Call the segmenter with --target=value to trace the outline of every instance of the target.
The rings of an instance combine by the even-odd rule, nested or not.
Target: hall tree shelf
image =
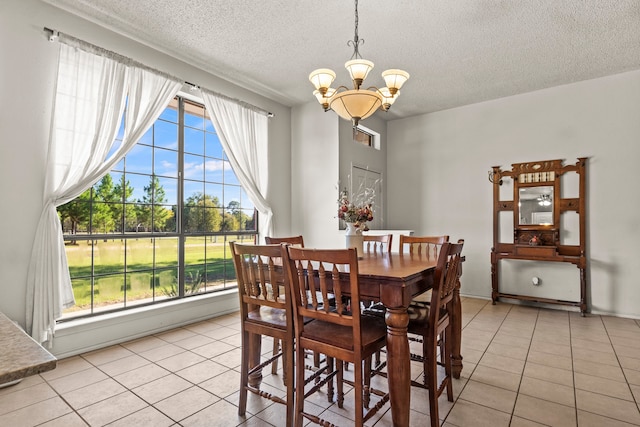
[[[574,165],[563,165],[563,160],[550,160],[512,164],[512,170],[504,170],[495,165],[489,173],[489,179],[493,185],[493,244],[491,255],[492,300],[494,305],[500,298],[505,298],[578,307],[583,317],[588,309],[586,300],[588,269],[586,254],[586,157],[581,157]],[[579,271],[580,301],[571,301],[525,295],[504,293],[500,291],[500,260],[529,260],[543,262],[558,262],[575,264]],[[574,211],[578,216],[579,240],[578,244],[565,244],[562,236],[568,232],[563,227],[563,214]],[[501,212],[513,212],[513,240],[509,242],[500,242],[501,225],[500,220]],[[513,198],[509,200],[501,200],[500,187],[508,179],[513,180]],[[563,198],[563,194],[576,189],[568,187],[570,174],[577,174],[577,197]]]

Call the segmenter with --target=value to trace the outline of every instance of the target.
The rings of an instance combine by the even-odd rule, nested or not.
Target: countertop
[[[0,385],[18,380],[28,376],[55,369],[57,363],[57,359],[13,322],[2,313],[0,313]]]

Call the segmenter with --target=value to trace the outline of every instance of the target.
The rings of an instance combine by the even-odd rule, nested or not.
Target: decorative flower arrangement
[[[338,217],[348,223],[354,223],[354,226],[360,231],[365,231],[369,230],[366,222],[373,220],[372,202],[374,194],[373,195],[373,190],[366,190],[352,201],[349,199],[349,195],[346,189],[340,192],[338,203]]]

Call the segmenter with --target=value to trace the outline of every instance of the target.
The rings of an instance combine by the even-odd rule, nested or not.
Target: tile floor
[[[495,306],[485,300],[465,298],[463,302],[463,345],[464,366],[462,378],[454,383],[455,403],[449,403],[444,395],[440,400],[442,425],[449,427],[550,426],[640,426],[640,320],[591,315],[583,318],[577,313],[501,303]],[[237,416],[240,347],[238,315],[228,315],[62,360],[55,370],[26,379],[17,385],[0,390],[0,426],[154,426],[283,426],[284,407],[250,395],[247,417]],[[319,397],[310,402],[323,417],[336,424],[350,427],[349,399],[342,411]],[[414,427],[428,425],[428,407],[424,390],[413,390],[411,398],[411,422]],[[273,393],[284,393],[280,376],[271,376],[266,368],[262,387]],[[378,427],[392,426],[388,404],[379,415],[366,424]],[[416,363],[411,372],[418,378],[422,369]]]

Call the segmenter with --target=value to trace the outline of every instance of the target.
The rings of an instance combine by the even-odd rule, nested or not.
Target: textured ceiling
[[[361,0],[359,4],[359,36],[366,41],[359,52],[377,65],[365,82],[365,86],[384,84],[379,73],[388,68],[400,68],[410,72],[411,78],[401,91],[402,95],[386,117],[391,119],[441,110],[583,80],[640,69],[640,0]],[[176,57],[239,85],[290,106],[311,101],[313,86],[308,81],[308,73],[317,68],[333,68],[337,75],[334,85],[351,85],[343,63],[353,54],[346,42],[354,37],[354,2],[339,0],[42,0]]]

